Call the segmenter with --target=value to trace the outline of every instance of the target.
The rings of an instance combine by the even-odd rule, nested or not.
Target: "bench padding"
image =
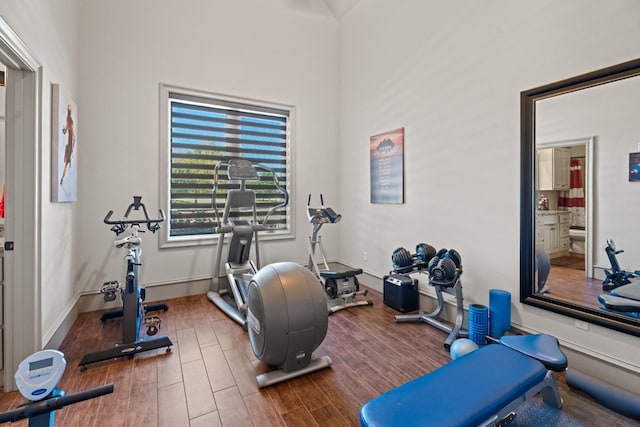
[[[486,421],[512,402],[527,393],[530,389],[544,381],[547,371],[542,363],[503,345],[488,345],[457,359],[430,373],[396,388],[365,404],[360,411],[360,423],[365,427],[394,426],[477,426]]]

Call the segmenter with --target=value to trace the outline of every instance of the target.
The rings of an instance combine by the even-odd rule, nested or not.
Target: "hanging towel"
[[[2,191],[0,199],[0,218],[4,218],[5,216],[5,186],[3,183],[2,187]]]

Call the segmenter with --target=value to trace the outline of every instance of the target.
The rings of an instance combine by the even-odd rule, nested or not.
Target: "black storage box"
[[[392,274],[383,278],[383,300],[384,304],[404,313],[405,312],[419,310],[419,301],[418,284],[417,280],[407,275],[399,274]]]

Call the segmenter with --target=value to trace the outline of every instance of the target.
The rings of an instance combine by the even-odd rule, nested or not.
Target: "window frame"
[[[205,91],[192,89],[161,83],[160,88],[160,136],[160,192],[159,196],[160,204],[165,214],[166,222],[171,221],[171,199],[170,195],[171,187],[171,101],[175,98],[170,94],[174,93],[182,97],[191,97],[210,102],[214,106],[217,100],[222,103],[238,103],[263,108],[285,110],[289,113],[286,143],[286,175],[286,187],[289,194],[289,204],[286,209],[287,229],[266,233],[261,233],[260,241],[291,239],[295,237],[295,210],[292,205],[294,191],[293,158],[295,135],[296,110],[295,106],[259,100],[219,94]],[[170,226],[160,228],[159,248],[184,247],[194,247],[218,244],[218,234],[205,234],[181,236],[170,236]]]

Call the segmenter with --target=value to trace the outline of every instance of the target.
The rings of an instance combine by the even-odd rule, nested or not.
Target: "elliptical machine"
[[[452,343],[459,337],[468,337],[468,332],[463,329],[464,317],[464,312],[461,276],[463,271],[460,254],[454,249],[442,249],[437,252],[433,246],[421,242],[416,248],[416,253],[412,254],[403,247],[397,248],[392,255],[393,271],[398,274],[409,274],[415,272],[423,273],[427,271],[429,279],[429,285],[433,286],[436,293],[437,307],[430,313],[425,313],[421,310],[415,314],[394,315],[394,319],[396,323],[411,322],[424,322],[449,334],[444,343],[444,349],[449,350]],[[456,304],[456,317],[452,327],[438,319],[445,307],[443,293],[454,295]]]
[[[358,296],[367,296],[367,290],[360,291],[357,275],[362,274],[362,269],[354,268],[335,270],[330,270],[326,257],[319,232],[323,224],[337,224],[342,217],[329,207],[324,207],[323,195],[320,194],[321,208],[314,208],[310,206],[311,200],[311,194],[309,194],[307,208],[308,219],[313,228],[312,234],[308,240],[309,257],[308,264],[322,283],[328,298],[328,309],[330,314],[343,309],[359,306],[370,306],[374,304],[369,300],[356,299]],[[318,247],[322,260],[322,269],[319,265],[315,257],[316,246]]]
[[[111,221],[113,210],[109,211],[104,219],[105,224],[112,225],[111,230],[118,236],[130,228],[131,234],[121,239],[116,239],[114,245],[118,248],[128,249],[125,258],[127,265],[126,283],[123,287],[118,281],[112,281],[104,283],[101,288],[105,302],[116,300],[118,293],[122,300],[122,308],[104,313],[101,317],[101,321],[122,317],[122,344],[116,344],[113,348],[88,354],[83,357],[79,364],[82,371],[86,370],[86,365],[120,357],[128,357],[141,352],[164,347],[169,351],[172,344],[171,340],[166,336],[149,339],[141,339],[139,335],[141,325],[147,326],[147,334],[151,336],[157,334],[160,326],[160,317],[156,315],[146,316],[146,312],[168,310],[168,306],[163,303],[159,303],[147,305],[143,304],[146,296],[145,288],[138,283],[139,269],[141,265],[141,247],[142,239],[138,234],[145,231],[140,227],[144,223],[148,231],[154,233],[160,229],[160,223],[164,221],[164,215],[161,209],[159,213],[161,218],[155,219],[150,218],[145,206],[141,201],[142,197],[138,196],[133,196],[134,201],[128,207],[122,220]],[[144,219],[128,219],[132,210],[138,211],[142,209]]]
[[[289,194],[280,184],[274,169],[258,164],[254,164],[245,159],[233,159],[226,162],[218,162],[214,168],[213,181],[213,208],[218,226],[215,231],[218,235],[218,240],[211,287],[206,297],[233,320],[247,330],[248,284],[260,268],[259,233],[269,230],[269,218],[277,210],[288,205]],[[282,200],[274,205],[265,215],[259,222],[256,204],[256,190],[247,186],[247,181],[262,181],[259,171],[264,172],[280,193]],[[227,181],[236,180],[240,182],[238,189],[231,189],[227,191],[223,214],[220,218],[218,206],[218,192],[221,187],[221,171],[226,168]],[[231,234],[225,271],[229,286],[225,289],[220,286],[220,274],[224,242],[226,234]],[[252,241],[256,241],[254,248],[256,263],[249,259]]]
[[[251,279],[248,290],[248,309],[247,313],[249,337],[254,355],[261,361],[277,368],[271,371],[258,375],[256,379],[259,387],[265,387],[322,369],[330,367],[332,363],[330,356],[318,356],[314,354],[325,338],[328,326],[328,313],[326,309],[326,298],[318,280],[311,271],[297,263],[289,262],[280,262],[265,266]]]

